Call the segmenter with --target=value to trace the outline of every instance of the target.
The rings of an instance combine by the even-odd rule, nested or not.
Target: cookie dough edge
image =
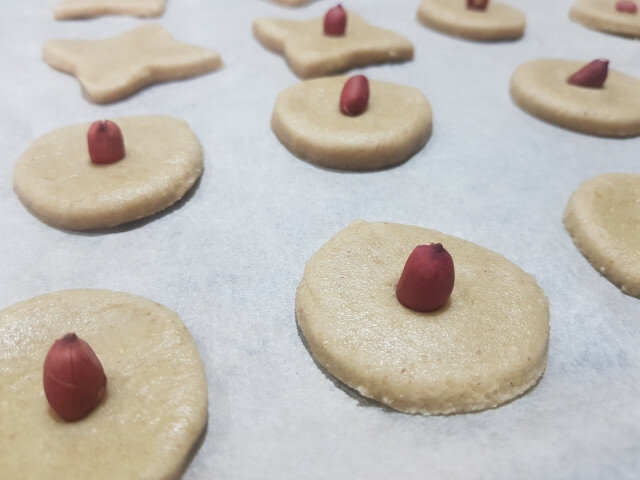
[[[61,0],[59,0],[57,4],[53,6],[54,20],[64,20],[85,19],[111,15],[126,15],[144,18],[160,17],[166,9],[166,2],[162,1],[155,5],[141,6],[137,7],[119,6],[104,7],[97,9],[90,5],[74,5],[66,4]]]
[[[605,33],[630,38],[640,38],[640,26],[633,28],[621,23],[615,22],[611,20],[599,18],[598,15],[586,12],[576,2],[569,11],[569,17],[572,21],[581,25],[586,28]]]

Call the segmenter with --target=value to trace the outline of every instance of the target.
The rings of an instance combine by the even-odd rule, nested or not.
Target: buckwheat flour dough
[[[368,107],[363,114],[354,117],[342,114],[339,107],[340,94],[348,77],[332,77],[304,81],[283,91],[277,98],[271,121],[272,129],[280,141],[294,154],[315,164],[325,167],[348,170],[372,170],[392,166],[405,161],[423,148],[430,136],[432,129],[432,109],[426,97],[417,89],[386,82],[370,81],[370,98]]]
[[[95,17],[106,15],[131,15],[141,17],[156,17],[162,15],[165,10],[165,0],[60,0],[54,7],[54,17],[58,20]]]
[[[0,378],[2,397],[0,404],[0,462],[4,478],[19,479],[63,478],[69,480],[165,480],[178,478],[193,447],[205,427],[207,418],[207,387],[203,364],[190,334],[178,315],[160,304],[134,295],[104,290],[68,290],[40,296],[16,304],[0,312],[0,360],[3,372]],[[49,349],[55,340],[72,331],[89,343],[98,356],[107,376],[107,394],[105,400],[81,421],[65,423],[49,407],[43,389],[43,363]]]
[[[168,31],[157,23],[136,28],[120,35],[105,40],[48,40],[43,47],[43,59],[53,68],[75,75],[91,100],[97,103],[107,103],[122,99],[150,84],[192,77],[218,69],[222,64],[220,56],[217,52],[177,41]]]
[[[616,0],[578,0],[571,9],[569,15],[572,20],[582,24],[588,28],[618,35],[632,37],[640,38],[640,14],[632,14],[616,11],[615,6]]]
[[[488,41],[509,40],[514,40],[522,37],[526,26],[526,18],[524,13],[517,9],[501,3],[490,1],[486,10],[482,11],[467,9],[465,0],[422,0],[418,10],[418,19],[427,26],[448,34],[476,40]]]
[[[292,71],[302,78],[307,78],[328,75],[367,65],[391,62],[402,62],[413,58],[413,46],[411,42],[395,32],[370,25],[362,17],[350,11],[347,14],[346,36],[342,37],[332,37],[324,35],[323,25],[324,17],[303,21],[285,20],[270,18],[255,19],[253,26],[253,33],[260,43],[267,48],[284,56]]]
[[[567,84],[568,77],[586,65],[586,62],[571,61],[556,59],[539,59],[524,64],[517,68],[511,79],[511,95],[516,104],[531,114],[544,120],[572,130],[595,135],[617,137],[630,137],[640,135],[640,111],[637,107],[640,102],[640,80],[611,69],[603,88],[588,88]]]
[[[462,413],[494,407],[519,395],[534,385],[543,372],[546,364],[549,334],[549,307],[546,297],[533,278],[501,255],[466,241],[431,230],[398,224],[355,221],[327,242],[308,262],[296,295],[297,320],[315,358],[336,377],[362,394],[403,412],[429,414]],[[449,303],[434,313],[419,313],[403,307],[396,298],[395,288],[408,257],[416,245],[441,242],[454,259],[456,282]]]
[[[622,173],[607,173],[585,181],[571,196],[564,213],[564,224],[578,249],[599,272],[628,295],[640,297],[640,219],[640,174]]]
[[[203,153],[201,144],[186,122],[166,116],[133,116],[113,119],[123,133],[126,157],[115,163],[104,165],[93,164],[90,160],[87,143],[88,123],[65,127],[53,131],[34,141],[16,163],[14,174],[14,190],[23,204],[40,219],[53,226],[74,230],[81,230],[111,227],[157,213],[179,200],[194,184],[203,170]]]

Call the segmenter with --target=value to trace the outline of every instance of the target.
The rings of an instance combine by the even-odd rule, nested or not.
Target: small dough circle
[[[0,377],[0,430],[0,460],[3,476],[14,479],[53,478],[56,472],[67,480],[165,480],[178,478],[193,447],[206,425],[207,413],[207,387],[203,364],[189,332],[176,313],[159,304],[134,295],[104,290],[67,290],[40,296],[16,304],[0,312],[0,362],[4,373]],[[78,422],[66,423],[51,410],[45,397],[42,381],[44,359],[53,342],[68,332],[75,332],[90,344],[102,363],[107,377],[107,397],[88,416]]]
[[[549,334],[549,308],[547,299],[534,278],[500,255],[477,245],[432,230],[396,224],[355,221],[327,242],[308,262],[296,295],[297,320],[314,356],[330,373],[362,394],[403,412],[429,414],[462,413],[494,407],[519,395],[534,385],[543,372],[546,364]],[[453,257],[456,271],[456,282],[450,301],[440,310],[430,313],[415,312],[404,307],[396,300],[395,288],[407,258],[416,245],[441,242]]]
[[[369,105],[363,114],[353,117],[342,114],[339,107],[339,99],[347,77],[331,77],[304,81],[281,92],[276,101],[271,121],[273,131],[284,146],[297,156],[319,166],[344,170],[374,170],[394,166],[407,160],[423,148],[431,135],[432,127],[432,109],[424,94],[417,89],[387,82],[369,81],[370,89]]]
[[[87,134],[91,122],[57,129],[35,140],[18,160],[14,172],[14,190],[21,201],[33,214],[52,226],[73,230],[108,228],[155,214],[176,202],[195,184],[203,169],[203,153],[201,144],[186,122],[166,116],[155,115],[116,118],[112,120],[121,128],[125,145],[125,158],[113,164],[99,165],[91,163],[87,145]]]
[[[597,270],[626,294],[640,298],[640,230],[640,174],[622,173],[610,173],[600,175],[586,181],[571,195],[564,214],[564,224],[578,249]]]
[[[640,109],[636,108],[640,101],[640,80],[611,69],[603,88],[587,88],[569,84],[567,80],[571,75],[585,66],[586,62],[571,61],[558,59],[539,59],[524,64],[518,67],[511,78],[511,95],[516,104],[529,113],[544,120],[572,130],[595,135],[615,137],[630,137],[640,135]]]
[[[578,0],[571,9],[569,15],[570,19],[583,25],[588,28],[622,36],[640,38],[640,14],[631,14],[624,12],[620,12],[615,9],[616,0]]]
[[[447,34],[475,40],[486,41],[514,40],[522,37],[526,26],[526,17],[524,13],[517,9],[501,3],[490,1],[487,9],[483,11],[474,10],[466,8],[466,0],[422,0],[418,10],[418,18],[424,25]]]

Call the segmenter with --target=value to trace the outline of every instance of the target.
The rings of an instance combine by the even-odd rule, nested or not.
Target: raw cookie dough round
[[[466,0],[423,0],[418,9],[418,19],[427,26],[448,34],[475,40],[487,41],[514,40],[522,37],[526,26],[526,17],[524,13],[517,9],[491,0],[485,11],[474,10],[466,8]]]
[[[640,135],[640,111],[637,107],[640,102],[640,80],[611,69],[603,88],[589,88],[577,86],[567,83],[568,77],[585,66],[586,62],[571,61],[556,59],[539,59],[524,64],[518,67],[511,78],[511,95],[516,104],[531,114],[544,120],[572,130],[595,135],[617,137],[628,137]]]
[[[201,144],[186,122],[166,116],[136,116],[113,119],[122,130],[126,152],[125,158],[113,164],[99,165],[91,163],[87,145],[87,133],[91,123],[86,123],[57,129],[34,141],[16,163],[14,174],[14,190],[23,204],[40,219],[53,226],[74,230],[107,228],[155,214],[176,202],[193,186],[203,170],[203,153]]]
[[[167,480],[179,477],[192,448],[203,431],[207,417],[207,387],[203,364],[190,334],[178,315],[160,304],[134,295],[104,290],[68,290],[40,296],[16,304],[0,312],[0,362],[3,372],[0,378],[0,462],[3,478],[20,479],[62,478],[69,480]],[[81,421],[69,423],[62,421],[47,404],[42,383],[44,359],[53,342],[68,332],[74,332],[87,341],[100,359],[107,377],[107,398]]]
[[[131,15],[141,17],[156,17],[162,15],[165,10],[165,0],[60,0],[54,7],[54,15],[55,19],[60,20],[83,18],[89,18],[107,15]]]
[[[286,6],[301,6],[306,5],[312,1],[314,0],[271,0],[275,3]]]
[[[461,413],[494,407],[519,395],[534,385],[543,372],[546,364],[549,334],[549,308],[547,298],[534,279],[501,255],[466,241],[431,230],[398,224],[355,221],[332,238],[308,262],[296,295],[297,320],[315,358],[336,377],[362,394],[398,410],[410,413],[435,414]],[[430,313],[415,312],[404,307],[397,301],[395,289],[406,260],[416,245],[441,242],[455,260],[456,282],[450,301],[440,310]]]
[[[640,219],[640,174],[622,173],[607,173],[585,181],[571,196],[564,213],[564,224],[578,249],[597,270],[610,281],[621,288],[623,292],[631,296],[640,297]]]
[[[578,0],[571,9],[569,15],[572,20],[582,24],[588,28],[618,35],[632,37],[640,37],[640,14],[632,14],[617,11],[615,7],[616,0]]]
[[[423,148],[431,135],[432,127],[432,109],[426,97],[417,89],[387,82],[370,81],[370,98],[368,107],[363,114],[353,117],[342,114],[339,107],[341,92],[348,77],[331,77],[304,81],[283,91],[277,98],[271,121],[272,129],[280,141],[294,154],[315,164],[325,167],[347,170],[373,170],[393,166],[405,161]]]

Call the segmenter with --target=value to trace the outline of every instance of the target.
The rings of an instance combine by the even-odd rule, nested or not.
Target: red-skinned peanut
[[[489,0],[467,0],[467,9],[475,10],[479,10],[483,11],[487,9],[489,2]]]
[[[421,312],[431,312],[439,309],[447,302],[453,290],[455,279],[455,274],[453,260],[442,244],[419,245],[413,250],[406,263],[396,289],[396,295],[399,302],[409,309]]]
[[[102,366],[97,356],[88,343],[81,339],[74,333],[70,333],[55,341],[47,354],[44,364],[43,382],[45,395],[52,409],[64,420],[70,422],[80,420],[90,413],[101,401],[105,393],[107,380]]]
[[[125,157],[125,150],[123,137],[120,129],[117,124],[109,120],[97,121],[92,124],[87,135],[89,153],[92,162],[96,164],[105,164],[117,162]]]
[[[625,13],[636,14],[638,10],[637,4],[632,1],[628,0],[621,0],[616,3],[615,7],[617,11]]]
[[[346,31],[347,17],[346,12],[341,5],[329,9],[324,18],[324,34],[328,36],[344,36]]]
[[[598,59],[591,62],[581,69],[570,76],[568,80],[568,83],[578,86],[593,88],[602,88],[607,78],[609,61],[601,59]]]
[[[341,93],[339,105],[342,113],[349,116],[357,116],[361,114],[366,110],[370,96],[368,79],[363,75],[356,75],[358,76],[351,77],[345,84]]]

